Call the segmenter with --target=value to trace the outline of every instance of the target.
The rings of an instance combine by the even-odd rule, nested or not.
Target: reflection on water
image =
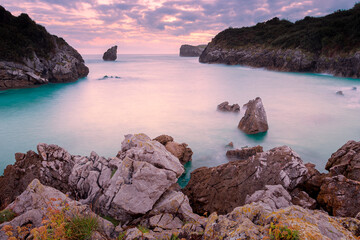
[[[193,161],[186,166],[189,171],[202,166],[215,166],[229,161],[225,158],[226,144],[232,141],[236,147],[261,145],[267,150],[276,146],[289,145],[306,161],[314,162],[321,171],[330,155],[348,140],[352,139],[357,140],[360,132],[359,120],[360,116],[360,85],[358,80],[337,78],[315,74],[281,73],[235,66],[200,64],[196,58],[183,58],[173,55],[119,55],[117,62],[103,62],[100,56],[85,56],[86,62],[90,70],[89,76],[74,83],[62,84],[51,84],[37,88],[0,91],[0,172],[6,165],[14,162],[14,153],[35,150],[38,142],[55,143],[65,148],[72,154],[81,154],[88,155],[93,150],[106,157],[115,156],[120,147],[124,134],[144,132],[152,138],[162,134],[172,135],[177,142],[186,142],[194,150]],[[226,101],[242,105],[258,96],[262,98],[269,124],[268,134],[247,135],[240,131],[237,127],[244,110],[240,114],[217,112],[216,108],[219,103]],[[190,176],[188,172],[180,181],[185,184]],[[334,94],[340,90],[344,92],[344,97]]]

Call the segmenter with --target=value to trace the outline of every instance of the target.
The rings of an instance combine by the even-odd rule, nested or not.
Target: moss
[[[3,222],[8,222],[15,218],[16,216],[16,214],[10,209],[5,209],[1,211],[0,212],[0,224],[5,223]]]
[[[138,225],[137,228],[144,234],[149,232],[149,229],[141,225]]]
[[[111,222],[114,226],[118,226],[120,223],[121,222],[109,216],[100,216],[103,218]]]

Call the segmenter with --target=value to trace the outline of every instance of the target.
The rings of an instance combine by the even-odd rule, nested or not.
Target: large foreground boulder
[[[103,60],[106,61],[115,61],[117,58],[117,47],[116,45],[112,47],[107,50],[103,55]]]
[[[261,99],[260,97],[255,98],[257,99],[251,100],[246,104],[243,106],[247,108],[245,114],[239,123],[238,128],[248,134],[254,134],[258,133],[265,132],[269,129],[266,113]]]
[[[304,182],[307,178],[307,169],[298,155],[287,146],[272,149],[266,152],[257,153],[257,154],[244,161],[235,161],[215,167],[210,168],[204,167],[197,169],[191,173],[190,181],[183,191],[189,197],[191,206],[196,213],[202,214],[206,212],[217,212],[221,214],[228,213],[236,207],[244,205],[246,200],[247,195],[251,195],[256,191],[265,189],[265,185],[282,185],[287,191],[291,191]]]

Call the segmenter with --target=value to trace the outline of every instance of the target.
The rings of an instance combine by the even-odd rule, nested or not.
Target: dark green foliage
[[[37,56],[47,58],[50,52],[54,50],[55,46],[54,41],[54,37],[48,33],[44,27],[39,25],[32,21],[28,15],[24,13],[17,17],[12,16],[10,12],[6,11],[1,5],[0,7],[0,60],[5,60],[21,62],[23,57],[32,57],[32,53],[35,52]],[[55,39],[59,43],[64,42],[64,39]]]
[[[297,230],[293,230],[287,227],[288,226],[283,226],[277,225],[271,222],[271,224],[269,230],[270,239],[273,240],[300,240],[299,233]]]
[[[0,224],[2,224],[2,223],[10,221],[16,217],[16,215],[12,210],[6,209],[1,211],[0,212]]]
[[[91,239],[91,236],[93,232],[97,230],[98,226],[98,221],[95,217],[87,216],[76,216],[71,219],[71,220],[65,227],[66,231],[67,239],[72,240],[86,240]]]
[[[221,32],[213,39],[212,44],[224,48],[228,49],[259,45],[271,48],[299,48],[306,51],[329,55],[342,52],[346,53],[360,48],[360,3],[357,3],[351,10],[339,10],[331,14],[324,17],[307,17],[294,23],[286,20],[281,20],[278,18],[274,18],[266,22],[260,23],[252,27],[234,28],[230,28]]]

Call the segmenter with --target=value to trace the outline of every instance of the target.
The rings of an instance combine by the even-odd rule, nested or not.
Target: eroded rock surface
[[[245,114],[239,123],[238,128],[248,134],[254,134],[264,132],[266,132],[269,128],[266,114],[261,98],[257,97],[256,99],[252,100],[251,100],[246,104],[243,106],[247,108]]]
[[[256,153],[263,152],[263,147],[259,145],[258,146],[252,147],[246,147],[239,149],[232,150],[228,150],[226,153],[226,156],[231,160],[244,160],[254,155],[256,155]]]
[[[183,191],[189,197],[190,203],[196,213],[202,214],[206,212],[217,212],[221,214],[227,213],[231,211],[236,207],[244,205],[247,195],[251,195],[256,191],[265,189],[265,185],[282,185],[287,191],[291,191],[304,182],[307,178],[307,169],[298,155],[287,146],[272,149],[266,152],[258,153],[246,160],[242,161],[234,161],[215,167],[210,168],[204,167],[194,170],[191,174],[191,178],[188,184]]]

